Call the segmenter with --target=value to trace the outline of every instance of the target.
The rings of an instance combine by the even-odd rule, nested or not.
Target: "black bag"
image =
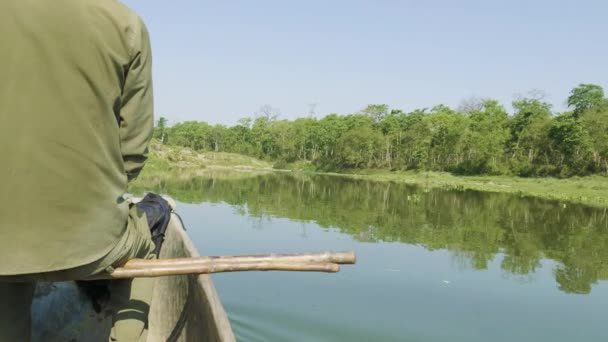
[[[159,256],[162,245],[169,222],[171,218],[172,209],[168,202],[158,194],[152,193],[147,193],[141,201],[135,204],[139,210],[143,211],[146,215],[152,238],[155,245],[155,249],[154,253]]]

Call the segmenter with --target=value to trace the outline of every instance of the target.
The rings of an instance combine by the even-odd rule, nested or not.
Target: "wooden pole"
[[[312,263],[272,261],[264,261],[260,262],[233,263],[215,262],[211,264],[203,265],[192,264],[172,265],[156,266],[145,268],[116,268],[113,272],[108,275],[97,277],[94,279],[118,279],[148,277],[157,277],[174,275],[197,274],[203,274],[227,272],[248,271],[293,271],[316,272],[322,272],[333,273],[338,272],[340,268],[338,264],[330,263]]]
[[[356,256],[354,252],[323,252],[319,253],[293,254],[244,255],[242,256],[210,256],[189,258],[169,259],[132,259],[126,262],[122,267],[126,269],[136,269],[156,267],[173,267],[189,265],[192,266],[199,266],[212,265],[216,263],[232,264],[236,265],[244,263],[259,262],[307,263],[313,264],[318,263],[353,264],[356,262]]]
[[[90,278],[87,280],[100,279],[117,279],[147,277],[155,277],[192,274],[203,274],[227,272],[254,271],[288,271],[336,273],[340,270],[339,264],[352,264],[356,262],[355,252],[322,252],[323,253],[287,254],[248,255],[240,256],[215,256],[168,259],[133,259],[128,261],[121,267],[116,268],[112,273],[99,275]]]

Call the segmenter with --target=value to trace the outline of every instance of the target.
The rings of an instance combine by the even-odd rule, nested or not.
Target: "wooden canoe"
[[[229,320],[209,275],[188,275],[156,278],[154,294],[150,312],[148,342],[164,341],[197,341],[230,342],[235,341]],[[89,300],[72,281],[60,283],[38,283],[32,310],[32,341],[97,341],[104,342],[108,341],[111,321],[109,315],[104,312],[99,314],[94,311]],[[161,253],[161,258],[170,258],[199,256],[197,250],[185,231],[180,219],[173,215]]]

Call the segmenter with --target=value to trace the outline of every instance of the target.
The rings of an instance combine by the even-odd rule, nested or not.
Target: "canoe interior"
[[[148,341],[207,341],[230,342],[235,340],[229,321],[209,275],[189,276],[173,276],[156,278],[154,293],[149,320],[149,330]],[[32,341],[108,341],[110,331],[111,317],[109,312],[96,313],[88,299],[73,282],[63,282],[59,283],[38,283],[32,309]],[[168,258],[198,256],[198,252],[182,226],[180,219],[174,215],[169,226],[166,239],[161,252],[161,258]]]

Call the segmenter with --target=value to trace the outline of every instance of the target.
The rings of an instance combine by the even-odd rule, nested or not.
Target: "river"
[[[357,265],[343,267],[339,274],[267,272],[218,274],[213,277],[239,341],[506,341],[607,341],[608,333],[605,325],[608,297],[608,211],[504,194],[428,189],[400,184],[355,180],[339,177],[281,173],[209,173],[193,177],[167,177],[147,185],[147,189],[170,194],[179,201],[178,208],[192,238],[201,252],[206,255],[283,253],[354,250],[358,257]]]

